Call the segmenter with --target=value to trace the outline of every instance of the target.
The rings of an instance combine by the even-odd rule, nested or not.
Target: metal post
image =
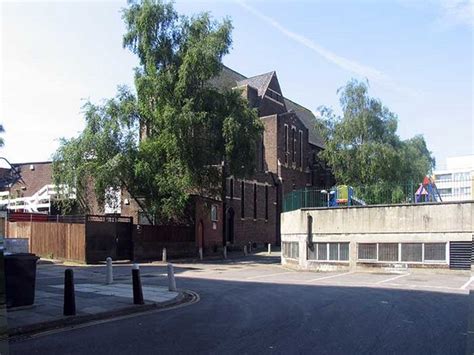
[[[227,246],[224,246],[223,249],[223,258],[226,259],[227,259]]]
[[[172,264],[168,262],[167,267],[168,279],[169,291],[177,291],[174,273],[174,269]]]
[[[163,248],[162,255],[162,261],[165,262],[167,261],[167,252],[166,248]]]
[[[142,289],[139,266],[138,264],[133,264],[132,268],[132,272],[133,294],[133,303],[141,305],[144,304],[143,294]]]
[[[202,262],[203,259],[203,249],[201,246],[199,249],[199,257]]]
[[[268,255],[271,255],[271,243],[268,243]]]
[[[71,316],[76,315],[75,295],[74,286],[73,269],[66,269],[65,272],[64,291],[64,295],[63,314],[66,316]]]
[[[111,257],[107,257],[106,260],[106,284],[112,284],[113,280],[113,274],[112,259]]]
[[[249,253],[253,252],[252,251],[252,244],[253,243],[249,242]]]
[[[244,245],[243,250],[244,256],[247,256],[248,252],[247,251],[247,245]]]

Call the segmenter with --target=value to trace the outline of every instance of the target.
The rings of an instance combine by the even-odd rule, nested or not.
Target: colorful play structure
[[[328,204],[329,207],[343,206],[362,205],[366,205],[365,201],[362,200],[356,197],[354,191],[353,187],[346,185],[338,185],[340,186],[333,187],[329,193]]]
[[[415,193],[415,203],[430,202],[443,202],[440,194],[432,177],[426,176],[425,177]]]

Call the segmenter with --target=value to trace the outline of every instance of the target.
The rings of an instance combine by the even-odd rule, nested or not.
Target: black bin
[[[13,307],[26,306],[34,304],[35,292],[36,270],[36,265],[39,258],[35,254],[25,253],[4,255],[5,278],[6,303],[7,307]]]

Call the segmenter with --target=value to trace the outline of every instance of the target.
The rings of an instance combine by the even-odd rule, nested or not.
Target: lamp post
[[[330,204],[330,196],[335,194],[335,191],[331,191],[329,192],[326,190],[321,190],[321,193],[327,195],[327,207],[331,207],[329,206]]]

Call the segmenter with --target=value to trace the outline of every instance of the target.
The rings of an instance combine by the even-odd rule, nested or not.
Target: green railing
[[[436,181],[435,185],[436,189],[430,189],[424,188],[430,193],[423,193],[423,189],[420,191],[420,183],[411,182],[405,183],[380,183],[367,186],[352,186],[353,190],[351,205],[356,205],[362,202],[367,205],[382,204],[389,204],[412,203],[457,201],[474,199],[474,181],[471,177],[466,179],[444,180]],[[284,196],[283,203],[283,212],[295,210],[300,208],[323,207],[329,206],[327,193],[321,193],[322,189],[307,188],[290,192]]]

